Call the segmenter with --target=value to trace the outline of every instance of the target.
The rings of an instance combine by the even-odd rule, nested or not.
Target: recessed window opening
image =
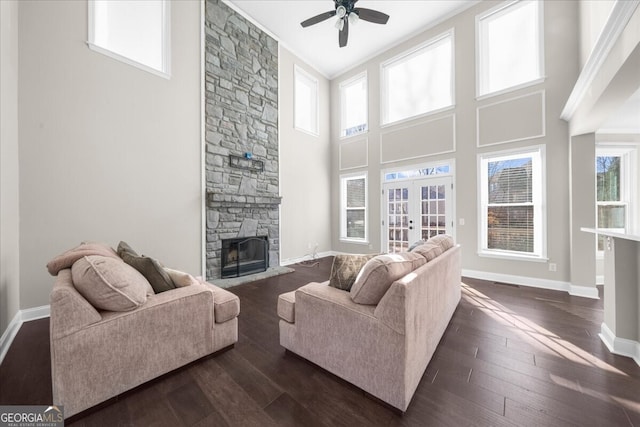
[[[89,37],[88,44],[91,49],[121,61],[161,76],[168,77],[170,73],[170,6],[167,0],[133,0],[125,1],[89,0],[88,5]]]
[[[516,1],[492,10],[485,14],[477,17],[478,69],[478,96],[499,92],[511,88],[516,88],[531,82],[535,82],[543,77],[543,33],[542,14],[543,2],[537,1]]]
[[[340,92],[341,108],[341,137],[347,137],[366,132],[368,129],[368,107],[367,84],[367,75],[366,72],[354,77],[340,84],[339,88]]]
[[[382,124],[389,124],[446,108],[453,105],[453,30],[444,34],[405,54],[386,62],[381,65],[382,111]]]
[[[299,130],[309,133],[316,136],[319,134],[318,80],[296,65],[294,71],[294,127]]]

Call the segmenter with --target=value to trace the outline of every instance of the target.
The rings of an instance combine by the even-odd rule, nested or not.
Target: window
[[[345,137],[351,136],[366,132],[368,129],[368,108],[367,85],[367,77],[366,73],[362,73],[340,84],[339,88],[340,92],[341,108],[341,132],[340,136]]]
[[[478,69],[478,96],[501,91],[537,81],[543,77],[543,36],[542,13],[543,1],[516,1],[492,10],[477,17]]]
[[[545,186],[544,147],[540,146],[526,150],[486,154],[479,156],[481,211],[480,219],[481,225],[480,254],[513,257],[545,259],[546,253],[544,240],[545,232],[544,190]]]
[[[436,175],[447,175],[451,174],[451,169],[449,164],[444,164],[436,166],[422,167],[418,169],[403,170],[399,171],[384,173],[384,182],[399,180],[423,178],[424,177],[430,177]]]
[[[633,216],[632,211],[633,205],[632,201],[634,190],[631,183],[638,181],[633,178],[635,168],[631,166],[637,151],[631,148],[608,147],[604,146],[596,148],[596,221],[598,228],[604,228],[616,232],[626,232],[630,227],[636,225],[631,223]],[[604,249],[604,237],[598,235],[597,244],[597,251],[601,253]]]
[[[294,116],[294,125],[296,129],[304,131],[314,135],[319,135],[318,122],[318,80],[313,77],[296,65],[294,71],[294,79],[295,83],[294,91],[295,95]]]
[[[170,10],[169,1],[161,0],[134,0],[126,1],[90,0],[88,4],[89,18],[89,37],[88,44],[91,49],[107,55],[124,62],[165,77],[170,74]]]
[[[367,216],[367,178],[366,174],[359,174],[357,175],[350,175],[341,177],[341,232],[340,236],[342,240],[349,240],[354,241],[367,242],[368,237]]]
[[[382,124],[388,124],[445,108],[453,105],[453,31],[450,31],[430,41],[416,49],[384,63],[381,67],[382,89]]]

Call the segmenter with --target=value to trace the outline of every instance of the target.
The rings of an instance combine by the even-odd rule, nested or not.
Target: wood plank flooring
[[[598,337],[602,316],[602,301],[573,297],[566,293],[500,284],[464,278],[463,297],[406,413],[401,415],[366,395],[362,391],[305,360],[285,352],[278,342],[277,296],[312,281],[322,281],[328,279],[332,258],[323,258],[315,267],[296,265],[293,273],[231,288],[240,297],[239,340],[233,349],[195,362],[67,420],[67,425],[82,426],[165,426],[469,426],[640,426],[640,368],[630,359],[610,354]],[[51,404],[48,318],[24,323],[0,368],[0,404]]]

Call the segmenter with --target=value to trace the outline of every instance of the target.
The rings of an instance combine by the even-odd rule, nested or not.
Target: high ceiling
[[[350,27],[348,45],[341,49],[338,45],[338,31],[334,26],[336,17],[303,29],[299,23],[318,14],[335,9],[333,0],[224,0],[232,7],[241,12],[277,38],[279,42],[328,78],[332,78],[368,59],[477,3],[477,1],[461,0],[413,0],[409,1],[395,0],[388,1],[376,0],[360,0],[356,6],[380,11],[391,16],[386,26],[362,21]]]

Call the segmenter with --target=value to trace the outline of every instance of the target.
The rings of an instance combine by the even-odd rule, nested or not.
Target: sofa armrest
[[[289,323],[295,323],[295,290],[282,294],[280,294],[278,298],[277,309],[278,316],[283,320]]]
[[[71,269],[65,269],[60,271],[55,280],[53,288],[50,294],[50,334],[53,339],[60,338],[73,333],[87,326],[100,321],[102,319],[99,313],[85,298],[80,295],[73,285],[71,275]]]
[[[236,317],[240,314],[240,301],[238,296],[222,288],[220,288],[212,284],[207,283],[207,284],[213,292],[214,296],[214,301],[215,323],[223,323]]]

